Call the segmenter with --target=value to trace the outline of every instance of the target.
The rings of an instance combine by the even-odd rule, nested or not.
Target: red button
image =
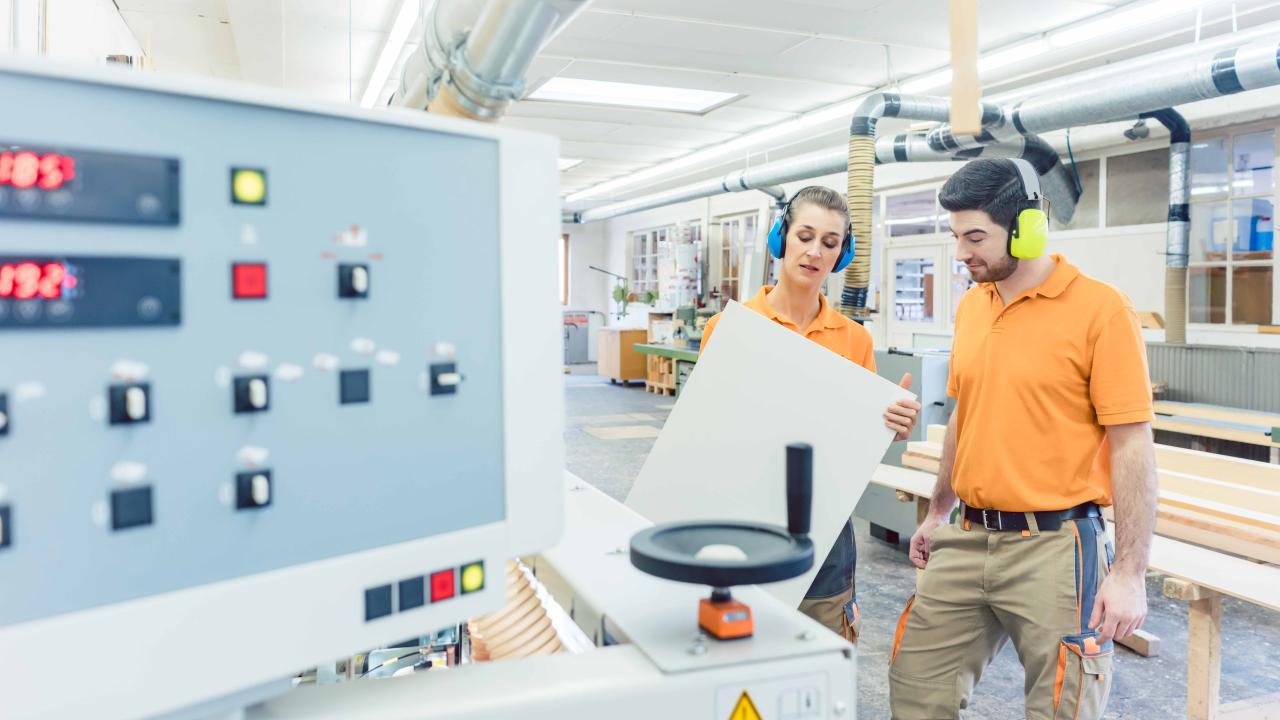
[[[431,596],[431,602],[437,602],[451,598],[455,595],[455,572],[451,569],[434,573],[430,576]]]
[[[265,263],[232,263],[232,293],[234,299],[263,299],[267,297],[267,267]]]

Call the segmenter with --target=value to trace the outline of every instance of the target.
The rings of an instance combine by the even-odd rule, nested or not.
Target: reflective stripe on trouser
[[[1008,640],[1012,640],[1025,669],[1025,716],[1030,720],[1095,720],[1102,716],[1111,684],[1112,646],[1097,647],[1096,632],[1087,628],[1098,588],[1109,569],[1110,546],[1099,519],[1067,520],[1059,530],[1033,533],[993,532],[977,526],[946,525],[936,529],[931,539],[929,561],[899,625],[889,671],[892,718],[896,720],[953,720],[965,706],[985,667]]]
[[[851,586],[847,591],[828,598],[807,598],[802,601],[798,610],[835,633],[856,644],[860,626],[860,616],[854,597],[854,590]]]

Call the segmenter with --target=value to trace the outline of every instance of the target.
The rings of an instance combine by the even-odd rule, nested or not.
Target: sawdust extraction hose
[[[850,221],[855,238],[855,258],[845,271],[844,286],[841,297],[840,312],[847,317],[860,321],[868,318],[867,301],[872,261],[872,247],[873,191],[875,160],[875,135],[851,134],[849,138],[847,197]]]

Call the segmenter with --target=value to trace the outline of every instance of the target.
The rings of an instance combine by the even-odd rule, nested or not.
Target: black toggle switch
[[[367,298],[370,292],[371,278],[369,266],[365,264],[341,263],[338,267],[338,296],[344,298]]]
[[[368,403],[371,397],[370,378],[370,373],[368,369],[358,369],[354,370],[342,370],[339,377],[340,389],[340,404]]]
[[[108,392],[109,398],[109,423],[113,425],[149,422],[151,418],[150,411],[150,385],[146,383],[137,384],[118,384],[109,386]]]
[[[452,362],[433,363],[429,368],[430,390],[430,395],[456,394],[458,386],[462,380],[462,376],[457,371],[456,364]]]
[[[262,412],[268,410],[270,405],[269,386],[269,377],[264,375],[238,377],[234,378],[234,413],[245,413]]]
[[[8,505],[0,505],[0,548],[9,547],[12,543],[13,534],[12,527],[12,508]]]
[[[236,506],[238,510],[263,508],[270,505],[273,498],[272,473],[268,470],[259,470],[239,473],[236,476]]]
[[[4,436],[9,434],[11,419],[9,412],[7,397],[7,393],[0,393],[0,436]]]
[[[113,491],[110,497],[112,529],[116,531],[136,527],[151,525],[153,521],[153,495],[151,486],[133,488]]]

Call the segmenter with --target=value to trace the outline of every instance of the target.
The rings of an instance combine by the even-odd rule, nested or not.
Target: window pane
[[[1232,192],[1237,195],[1268,193],[1273,189],[1272,167],[1274,162],[1274,130],[1265,132],[1236,136],[1233,142],[1233,159]]]
[[[933,189],[887,197],[886,224],[888,235],[895,237],[936,233],[936,193]]]
[[[1192,262],[1205,262],[1224,261],[1227,256],[1227,246],[1231,237],[1230,218],[1228,212],[1228,202],[1198,203],[1191,205],[1190,252]]]
[[[1107,159],[1107,201],[1106,224],[1111,227],[1118,226],[1166,222],[1168,214],[1168,150],[1158,149],[1134,154],[1112,156]]]
[[[954,325],[959,304],[964,294],[974,283],[964,263],[954,259],[952,261],[951,290],[951,302],[950,321]]]
[[[1269,266],[1248,266],[1233,268],[1233,304],[1232,323],[1237,324],[1253,324],[1268,325],[1272,323],[1272,308],[1273,268]]]
[[[1069,230],[1085,228],[1097,228],[1099,224],[1099,193],[1100,161],[1096,160],[1080,161],[1076,165],[1082,190],[1071,222],[1056,226],[1061,230]]]
[[[1192,143],[1190,154],[1191,174],[1191,196],[1218,195],[1228,193],[1228,183],[1226,142],[1225,137],[1211,140]]]
[[[1269,260],[1273,255],[1273,204],[1271,198],[1237,199],[1233,204],[1235,224],[1235,241],[1232,248],[1233,260],[1237,261],[1260,260]]]
[[[927,258],[910,258],[895,261],[895,319],[911,322],[933,322],[934,284],[934,262]]]
[[[1209,268],[1190,268],[1188,282],[1188,313],[1190,322],[1199,323],[1226,323],[1225,307],[1226,293],[1226,271],[1224,267],[1211,267]]]

